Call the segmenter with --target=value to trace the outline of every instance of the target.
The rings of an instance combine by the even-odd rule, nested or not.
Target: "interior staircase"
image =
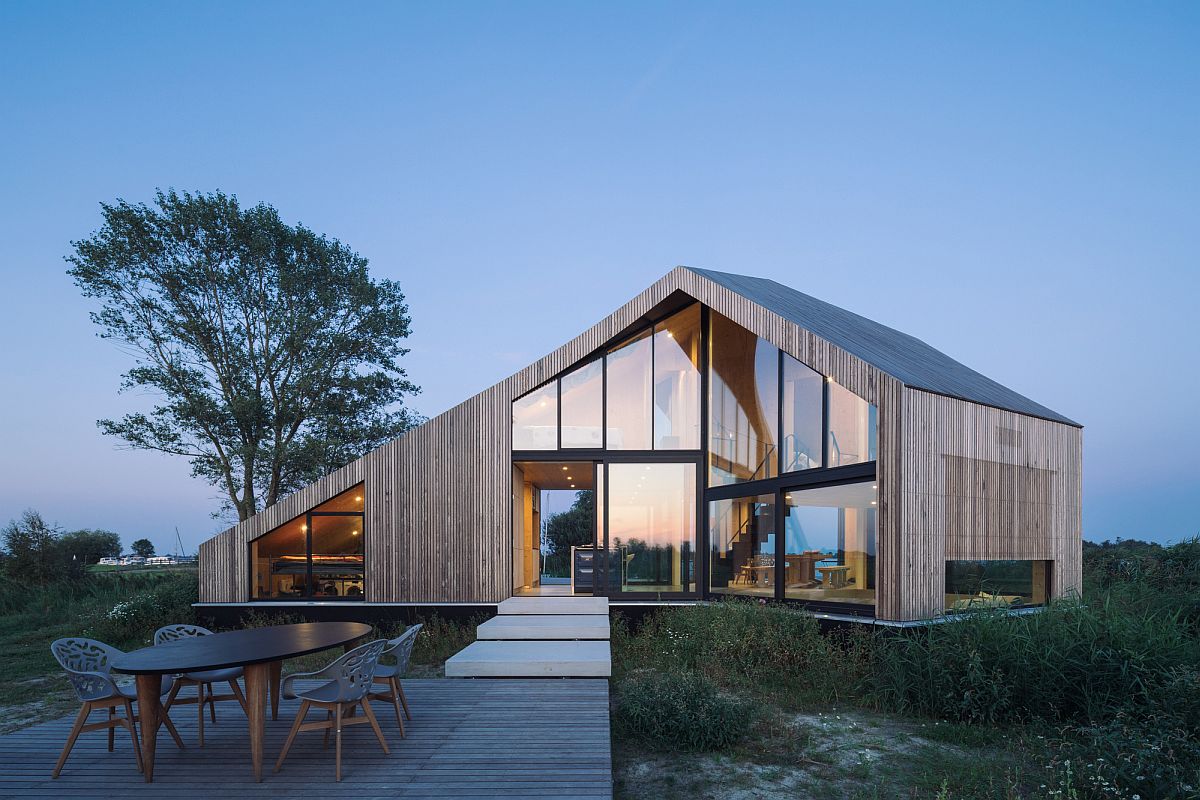
[[[445,677],[493,677],[516,678],[554,677],[609,677],[611,673],[610,630],[607,598],[586,596],[531,596],[509,598],[498,605],[498,615],[477,626],[477,641],[448,659],[445,665]]]

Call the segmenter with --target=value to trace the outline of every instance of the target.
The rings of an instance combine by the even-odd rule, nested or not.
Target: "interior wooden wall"
[[[1056,597],[1081,590],[1081,505],[1082,431],[1078,428],[905,387],[903,395],[901,517],[898,535],[903,548],[903,562],[900,619],[923,619],[942,611],[946,560],[1053,560],[1051,593]]]
[[[945,533],[923,521],[934,514],[920,502],[926,486],[935,486],[928,458],[902,455],[910,448],[930,450],[921,426],[933,423],[945,429],[938,437],[955,435],[963,409],[924,401],[890,375],[733,292],[685,268],[676,268],[607,318],[533,364],[359,460],[288,497],[267,510],[204,543],[200,549],[202,602],[246,602],[249,598],[248,542],[356,483],[366,482],[366,599],[371,602],[497,602],[511,596],[514,571],[512,529],[511,402],[602,348],[679,290],[695,298],[876,405],[879,411],[878,516],[876,577],[878,617],[902,620],[930,607],[929,581],[945,580],[929,573],[931,559],[942,569]],[[1078,484],[1060,485],[1061,497],[1074,500],[1074,511],[1063,509],[1060,527],[1069,527],[1066,518],[1078,519]],[[1041,426],[1078,430],[1008,413],[1022,430],[1042,430]],[[1078,574],[1078,554],[1063,553],[1065,577]],[[954,454],[984,459],[989,451],[972,443]],[[973,404],[951,401],[973,409],[984,409]]]

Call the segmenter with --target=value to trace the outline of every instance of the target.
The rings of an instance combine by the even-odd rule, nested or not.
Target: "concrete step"
[[[531,678],[554,677],[609,677],[611,673],[610,647],[608,641],[476,641],[445,662],[445,677],[496,677]]]
[[[578,615],[608,615],[608,598],[588,596],[540,596],[538,597],[512,597],[499,603],[498,610],[499,615],[557,615],[561,614]]]
[[[586,615],[568,614],[546,615],[524,614],[510,614],[493,617],[477,627],[477,638],[481,640],[608,640],[610,636],[609,617],[605,614],[590,614]]]

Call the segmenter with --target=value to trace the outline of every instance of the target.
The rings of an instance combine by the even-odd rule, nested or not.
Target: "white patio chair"
[[[380,656],[387,644],[387,640],[377,640],[351,650],[323,669],[312,673],[297,673],[286,676],[281,683],[281,695],[288,699],[300,699],[302,703],[274,769],[279,772],[297,733],[303,730],[325,730],[323,746],[327,746],[330,729],[335,731],[336,745],[335,770],[336,780],[341,781],[342,728],[351,725],[369,723],[385,753],[391,753],[367,698]],[[304,720],[312,705],[326,709],[326,720],[305,724]],[[294,684],[300,680],[321,680],[321,684],[311,689],[297,691]],[[363,708],[364,718],[352,716],[358,706]]]
[[[108,729],[108,751],[114,751],[116,727],[124,727],[130,732],[138,770],[142,771],[141,753],[135,726],[137,721],[131,704],[137,699],[135,686],[118,684],[111,676],[110,661],[124,652],[99,641],[80,637],[57,639],[51,645],[52,654],[66,673],[76,694],[82,705],[63,749],[52,773],[53,779],[58,777],[80,733],[104,729]],[[108,709],[108,717],[105,721],[88,724],[86,719],[97,709]],[[165,715],[163,721],[175,742],[182,750],[183,744],[176,729]],[[168,677],[163,683],[163,695],[172,688],[172,680]],[[125,709],[125,717],[118,716],[115,711],[119,705]]]
[[[188,673],[175,676],[175,682],[164,705],[164,714],[174,705],[197,704],[199,746],[204,747],[204,708],[208,705],[212,723],[216,724],[215,702],[237,699],[245,714],[247,708],[245,698],[237,681],[243,674],[243,667],[228,668]],[[174,624],[160,627],[154,634],[155,646],[172,641],[209,635],[213,632],[200,626],[186,624]],[[177,694],[181,688],[190,685],[197,686],[197,698],[178,698]],[[215,695],[212,683],[228,682],[233,694]]]

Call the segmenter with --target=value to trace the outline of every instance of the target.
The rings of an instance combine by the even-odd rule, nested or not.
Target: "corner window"
[[[876,484],[871,481],[836,486],[784,491],[784,596],[789,599],[874,605],[875,599],[875,573],[877,509]]]
[[[252,593],[253,599],[364,599],[364,486],[359,484],[251,542]]]
[[[822,467],[823,393],[824,380],[820,374],[787,354],[783,354],[782,377],[782,413],[781,472],[793,472]]]

